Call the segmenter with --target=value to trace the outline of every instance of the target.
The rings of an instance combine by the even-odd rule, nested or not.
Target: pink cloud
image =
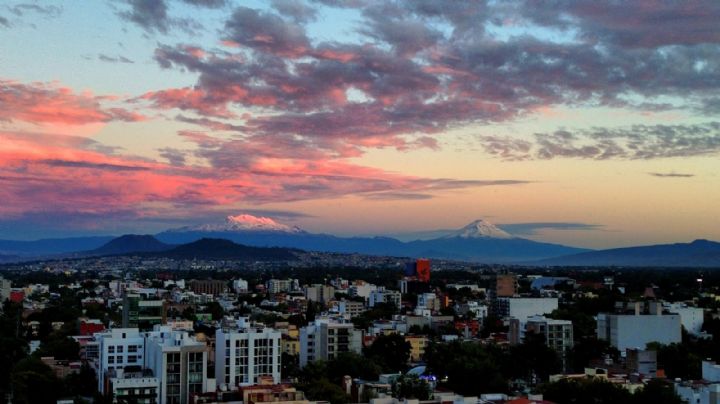
[[[22,121],[34,124],[84,125],[96,123],[104,123],[116,120],[133,122],[142,120],[146,118],[141,114],[120,108],[104,108],[100,102],[108,97],[97,97],[88,92],[76,93],[70,88],[60,86],[54,83],[33,83],[25,84],[9,80],[0,80],[0,120],[13,121]]]

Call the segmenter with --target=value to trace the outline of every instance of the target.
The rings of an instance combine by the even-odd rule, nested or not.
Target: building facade
[[[301,368],[305,366],[309,363],[319,360],[327,360],[335,358],[339,354],[346,352],[351,352],[360,353],[362,348],[362,331],[354,329],[353,323],[347,323],[330,319],[320,319],[300,330],[300,356],[299,360]]]
[[[270,376],[276,384],[280,382],[281,360],[282,347],[281,342],[281,335],[279,331],[261,326],[254,326],[250,324],[247,318],[241,318],[231,327],[220,328],[216,332],[215,361],[215,371],[216,383],[218,387],[226,386],[229,388],[256,384],[261,377]]]
[[[644,350],[648,342],[657,342],[664,344],[681,343],[681,326],[680,315],[674,314],[663,315],[659,312],[655,314],[614,314],[600,313],[597,317],[597,338],[611,342],[609,343],[620,351],[637,348]]]
[[[204,393],[207,383],[207,370],[208,352],[206,344],[198,341],[187,332],[174,330],[169,327],[156,326],[153,332],[147,333],[145,347],[146,367],[152,370],[160,382],[159,387],[160,404],[184,404],[192,402],[192,397]]]

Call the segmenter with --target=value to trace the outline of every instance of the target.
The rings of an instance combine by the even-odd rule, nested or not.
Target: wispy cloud
[[[514,235],[525,236],[530,236],[538,234],[539,231],[546,230],[554,230],[593,231],[605,229],[603,225],[574,222],[531,222],[527,223],[500,224],[497,226]]]
[[[694,175],[696,174],[682,173],[677,173],[673,172],[667,173],[651,172],[647,174],[655,177],[666,178],[688,178],[696,176]]]
[[[636,125],[625,128],[601,128],[570,130],[560,130],[550,133],[539,133],[534,135],[534,141],[519,140],[511,137],[479,136],[480,141],[486,153],[508,160],[550,159],[559,158],[572,158],[602,160],[615,159],[649,159],[713,155],[720,152],[720,122],[708,122],[703,124],[687,125]]]
[[[123,63],[132,64],[135,62],[123,56],[119,55],[114,57],[103,54],[98,54],[98,60],[106,62],[115,63]]]

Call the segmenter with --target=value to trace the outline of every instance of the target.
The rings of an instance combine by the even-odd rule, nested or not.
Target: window
[[[115,357],[113,356],[109,356],[108,359],[108,364],[114,364],[115,362]]]
[[[138,346],[134,345],[130,345],[129,347],[128,345],[128,352],[131,353],[136,353],[138,349]]]
[[[123,353],[124,351],[124,346],[118,346],[117,349],[117,353]]]
[[[111,353],[115,353],[115,346],[109,346],[108,348],[108,352]]]
[[[136,355],[129,355],[127,358],[127,362],[130,363],[137,363],[137,359],[138,359]]]

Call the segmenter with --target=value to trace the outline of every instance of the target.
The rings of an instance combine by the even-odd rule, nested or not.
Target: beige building
[[[409,335],[405,337],[405,341],[409,343],[411,348],[410,351],[410,360],[413,362],[421,361],[425,353],[425,350],[429,343],[428,337],[424,336],[415,336]]]

